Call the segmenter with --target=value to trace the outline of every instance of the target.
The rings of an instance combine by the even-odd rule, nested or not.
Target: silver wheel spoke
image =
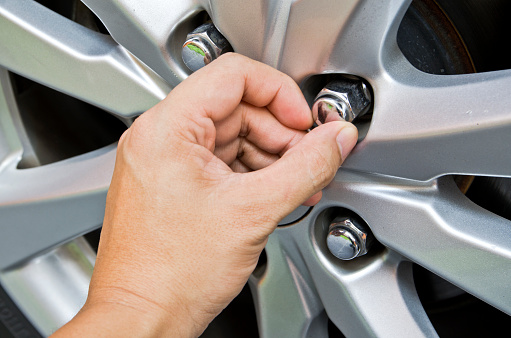
[[[124,117],[130,117],[143,112],[163,98],[169,90],[168,85],[150,70],[135,59],[109,37],[88,29],[53,12],[34,1],[26,0],[0,2],[0,43],[3,47],[0,53],[0,65],[48,86]],[[122,88],[113,95],[114,88]]]
[[[0,201],[0,213],[2,214],[0,246],[0,269],[4,268],[40,252],[100,227],[102,223],[104,211],[106,194],[110,181],[114,165],[115,155],[115,146],[110,146],[69,160],[31,169],[17,170],[13,169],[3,172],[0,179],[1,190]]]
[[[446,174],[467,174],[497,176],[511,176],[511,104],[507,90],[511,85],[511,71],[507,70],[495,72],[447,76],[441,76],[422,73],[411,66],[402,57],[396,56],[399,61],[389,69],[389,77],[376,83],[374,114],[370,130],[365,140],[355,151],[344,165],[348,168],[419,180],[426,180]]]
[[[11,111],[17,109],[14,103],[14,97],[8,75],[6,71],[0,68],[0,173],[6,168],[16,164],[21,158],[23,150],[21,141],[18,135],[13,119],[13,115],[18,116],[18,114],[11,114]]]
[[[21,265],[9,270],[0,271],[0,280],[3,288],[9,291],[10,295],[32,324],[44,336],[49,336],[76,315],[85,302],[92,273],[96,254],[84,238],[78,238],[70,242]]]
[[[307,76],[327,72],[346,72],[362,75],[373,74],[380,69],[380,56],[384,42],[388,36],[395,37],[399,23],[410,2],[409,0],[396,0],[383,2],[375,0],[326,1],[268,1],[229,2],[217,0],[212,2],[211,14],[216,25],[228,39],[235,51],[264,62],[285,72],[300,83]],[[310,20],[313,14],[319,14],[321,19]]]
[[[168,1],[152,1],[150,5],[142,1],[120,0],[116,1],[110,0],[82,0],[103,22],[115,40],[130,51],[167,81],[172,87],[178,85],[187,75],[187,68],[181,60],[181,47],[185,40],[186,34],[196,27],[188,27],[183,30],[179,28],[179,24],[187,18],[199,12],[201,8],[198,0]]]
[[[412,264],[408,262],[402,262],[398,255],[391,255],[387,254],[380,258],[361,268],[357,265],[362,262],[323,262],[324,267],[311,259],[309,266],[313,278],[329,317],[342,331],[347,337],[434,337],[436,334],[422,306],[415,290],[412,274]],[[355,274],[352,269],[354,264],[358,268]],[[391,303],[393,308],[388,309]]]
[[[216,26],[228,40],[232,46],[235,52],[242,54],[259,61],[268,61],[270,65],[275,67],[275,63],[278,63],[279,55],[279,50],[270,50],[268,46],[278,49],[280,48],[279,42],[283,39],[283,35],[286,29],[286,22],[288,15],[291,1],[287,0],[281,1],[262,0],[254,1],[237,1],[211,0],[208,9]],[[267,55],[268,60],[265,60],[265,55]],[[277,53],[274,55],[269,55],[272,53]]]
[[[324,73],[349,73],[370,78],[380,72],[382,52],[387,41],[392,47],[397,44],[396,39],[398,26],[411,0],[403,0],[382,1],[374,0],[335,1],[308,1],[294,2],[292,9],[282,54],[281,70],[291,75],[295,80],[300,81],[307,76]],[[322,20],[310,20],[311,13],[321,14]]]
[[[327,337],[327,319],[322,305],[315,290],[311,286],[311,278],[303,267],[303,262],[297,259],[296,249],[291,247],[282,247],[278,234],[271,235],[265,250],[268,258],[265,272],[261,275],[254,274],[249,281],[255,301],[259,327],[259,333],[261,337]]]
[[[456,285],[509,314],[511,310],[511,297],[508,291],[509,274],[511,273],[511,222],[495,215],[475,205],[464,196],[449,177],[427,185],[409,185],[411,181],[392,180],[368,176],[359,176],[353,173],[344,172],[339,175],[343,180],[335,183],[328,188],[327,198],[342,204],[348,205],[365,219],[379,241]]]

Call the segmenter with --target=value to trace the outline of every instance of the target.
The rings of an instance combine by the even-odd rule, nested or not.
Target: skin
[[[312,126],[314,118],[299,88],[291,78],[270,67],[236,54],[227,54],[196,72],[171,92],[167,98],[139,117],[120,139],[112,182],[108,193],[104,223],[95,267],[86,304],[75,318],[55,333],[54,337],[168,336],[195,337],[201,334],[207,326],[239,293],[254,269],[267,240],[279,221],[301,204],[315,205],[321,198],[321,191],[333,178],[337,170],[356,143],[357,129],[347,122],[330,122],[305,133]]]

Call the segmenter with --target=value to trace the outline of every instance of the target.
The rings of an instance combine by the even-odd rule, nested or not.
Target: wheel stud
[[[314,116],[317,116],[316,124],[320,125],[332,121],[346,121],[351,122],[357,117],[367,113],[371,104],[371,95],[365,83],[360,79],[352,77],[345,77],[342,79],[336,80],[329,83],[322,89],[316,97],[312,108]]]
[[[182,48],[182,58],[185,64],[191,71],[195,71],[203,67],[211,62],[222,54],[233,50],[227,39],[217,30],[211,21],[200,26],[188,34],[185,42]]]
[[[372,241],[372,234],[360,222],[348,217],[338,217],[330,224],[329,231],[327,238],[327,247],[332,254],[339,259],[344,260],[351,260],[367,253]]]

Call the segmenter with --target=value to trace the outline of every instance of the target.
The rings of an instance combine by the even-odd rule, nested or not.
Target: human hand
[[[96,264],[83,314],[101,306],[138,312],[158,328],[158,332],[189,336],[198,336],[241,290],[254,268],[269,236],[282,218],[304,202],[311,205],[317,203],[321,197],[320,191],[332,180],[338,168],[356,143],[356,129],[350,123],[334,122],[322,125],[307,133],[313,122],[311,112],[299,88],[292,79],[268,66],[235,54],[227,54],[195,73],[171,92],[167,98],[138,118],[119,140],[115,169],[107,200],[107,206]]]

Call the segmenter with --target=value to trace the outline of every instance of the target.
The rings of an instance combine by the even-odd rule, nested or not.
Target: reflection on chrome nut
[[[195,71],[205,66],[221,55],[232,50],[232,48],[227,40],[216,28],[213,24],[209,22],[200,26],[187,35],[187,39],[183,45],[182,52],[182,58],[185,64],[190,70]]]
[[[359,224],[358,226],[349,218],[337,218],[330,224],[329,231],[327,238],[327,246],[330,252],[336,257],[342,260],[350,260],[363,255],[367,253],[368,247],[368,235]]]
[[[318,94],[315,99],[312,110],[313,116],[317,116],[316,124],[320,125],[332,121],[345,121],[352,122],[355,118],[368,112],[371,104],[371,95],[367,87],[363,81],[359,79],[350,77],[346,77],[341,80],[332,81],[325,86]]]

